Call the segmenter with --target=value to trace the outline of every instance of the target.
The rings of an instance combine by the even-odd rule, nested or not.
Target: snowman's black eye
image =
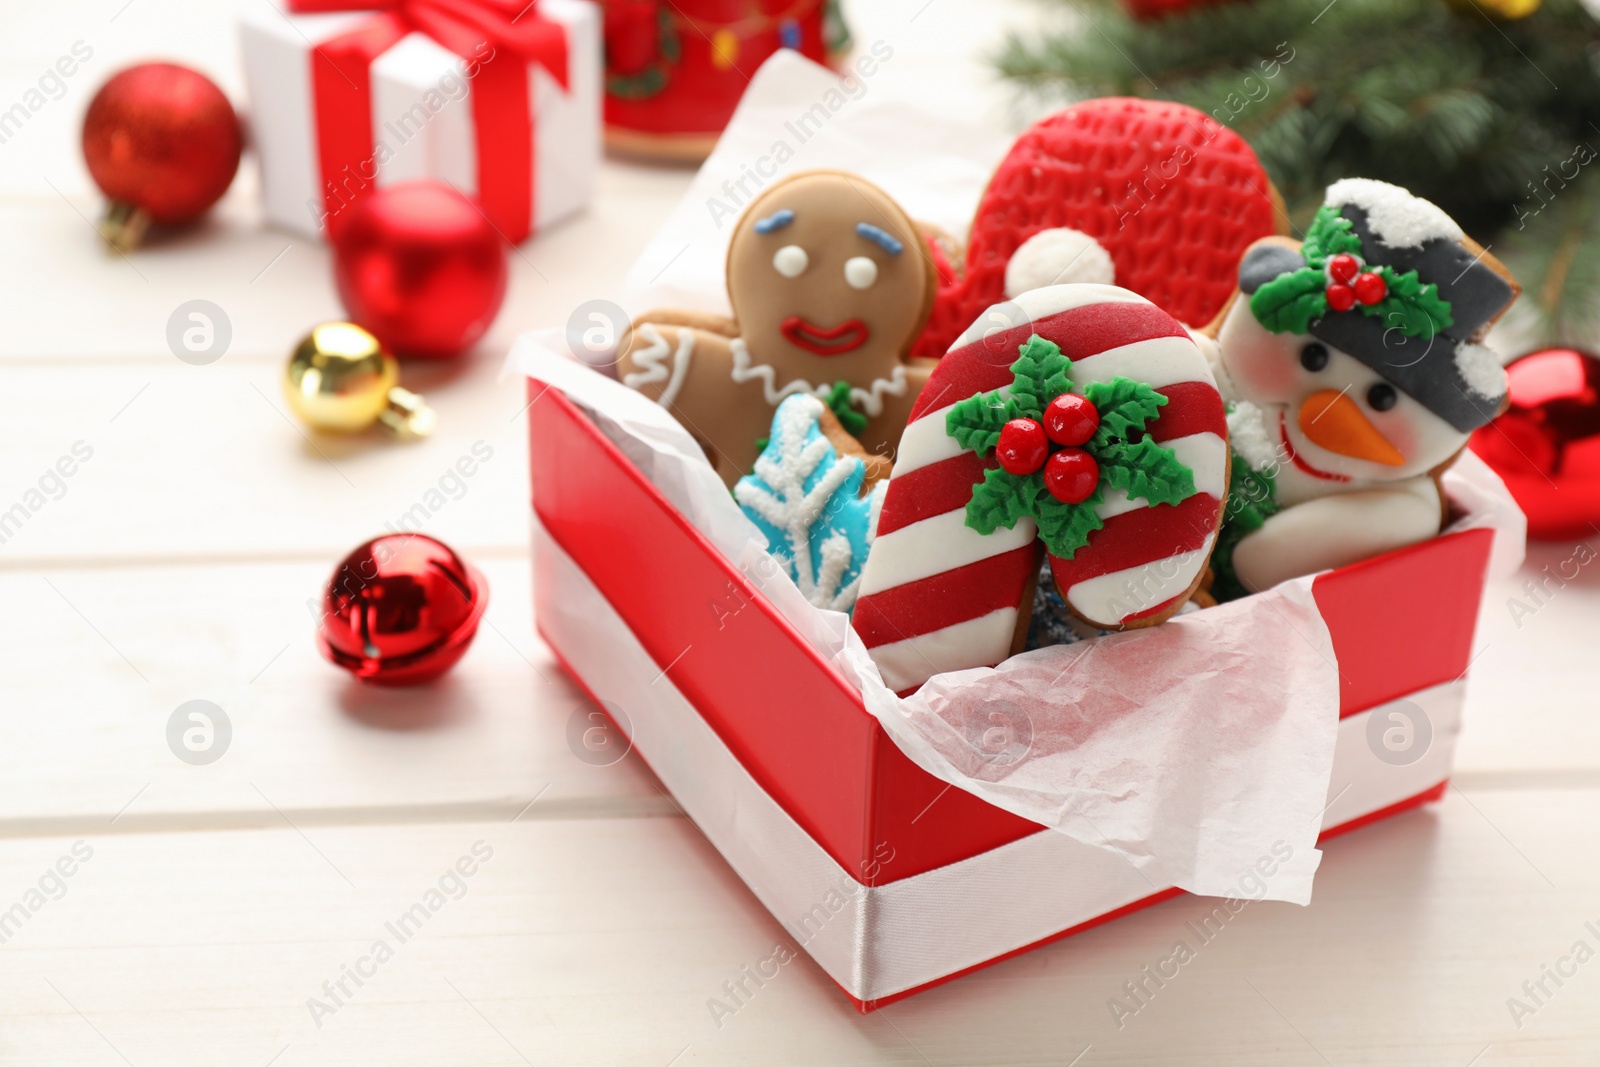
[[[1367,393],[1367,404],[1376,411],[1386,411],[1394,407],[1397,401],[1397,392],[1390,384],[1380,382],[1372,386]]]
[[[1306,370],[1315,373],[1325,369],[1329,361],[1329,353],[1325,346],[1319,343],[1312,342],[1304,346],[1300,355],[1300,362]]]

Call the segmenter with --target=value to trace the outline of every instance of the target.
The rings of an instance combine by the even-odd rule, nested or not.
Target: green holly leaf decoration
[[[1317,268],[1305,268],[1282,274],[1258,288],[1250,300],[1250,308],[1258,322],[1268,330],[1277,333],[1287,332],[1301,334],[1308,332],[1310,323],[1326,314],[1328,310],[1325,292],[1326,282],[1324,272]]]
[[[984,455],[995,447],[1005,423],[1019,416],[1019,409],[1014,400],[1003,397],[997,390],[970,397],[952,406],[946,416],[946,432],[965,449]]]
[[[1307,333],[1312,322],[1330,312],[1326,297],[1328,281],[1325,269],[1328,259],[1341,253],[1361,257],[1361,242],[1351,221],[1330,204],[1320,207],[1299,249],[1309,266],[1284,273],[1261,286],[1251,297],[1250,308],[1258,321],[1271,332]],[[1440,296],[1436,284],[1424,284],[1415,270],[1400,273],[1385,264],[1370,269],[1384,279],[1388,289],[1385,299],[1373,305],[1358,305],[1363,315],[1381,317],[1385,324],[1407,336],[1430,340],[1453,323],[1451,304]]]
[[[1097,456],[1103,480],[1109,485],[1126,491],[1130,497],[1142,498],[1152,504],[1177,504],[1196,493],[1192,471],[1177,460],[1173,451],[1146,438],[1136,442],[1118,442],[1101,449]]]
[[[849,381],[840,380],[833,385],[824,399],[828,407],[839,420],[844,429],[853,436],[859,437],[869,423],[867,417],[853,407],[852,387]]]
[[[1359,255],[1361,247],[1360,239],[1353,231],[1353,223],[1342,216],[1336,208],[1325,204],[1317,212],[1302,244],[1301,253],[1311,266],[1320,270],[1330,256],[1346,253]]]
[[[1103,502],[1104,486],[1111,485],[1155,504],[1175,504],[1195,493],[1192,474],[1171,451],[1147,439],[1131,442],[1169,400],[1145,383],[1118,376],[1107,382],[1088,384],[1084,393],[1100,414],[1100,428],[1084,447],[1100,462],[1101,482],[1087,499],[1074,505],[1055,499],[1045,486],[1042,471],[1017,476],[999,468],[989,468],[974,489],[965,509],[965,525],[986,536],[1002,528],[1011,529],[1024,517],[1033,517],[1049,553],[1068,560],[1104,525],[1095,508]],[[1019,359],[1010,367],[1015,380],[1005,393],[996,390],[970,397],[951,406],[945,418],[946,432],[965,449],[984,455],[995,448],[1005,423],[1016,418],[1040,419],[1049,402],[1072,389],[1071,363],[1055,344],[1034,334],[1019,349]]]
[[[1275,479],[1271,470],[1257,471],[1250,467],[1249,463],[1235,455],[1231,463],[1229,491],[1224,513],[1224,523],[1237,525],[1243,535],[1261,528],[1265,521],[1279,510],[1275,497]]]
[[[1046,492],[1037,509],[1035,516],[1040,537],[1050,554],[1059,558],[1070,560],[1078,549],[1086,545],[1092,533],[1103,528],[1104,523],[1095,509],[1103,500],[1102,490],[1098,488],[1088,498],[1077,504],[1067,504],[1054,499]]]
[[[1413,270],[1401,274],[1386,265],[1375,269],[1388,286],[1385,299],[1373,305],[1361,305],[1361,310],[1369,316],[1380,316],[1384,323],[1408,336],[1431,340],[1439,333],[1453,324],[1451,304],[1439,296],[1436,284],[1422,284],[1417,271]]]
[[[1228,495],[1221,528],[1214,546],[1211,562],[1215,577],[1211,592],[1221,602],[1231,601],[1250,594],[1238,578],[1232,559],[1236,546],[1247,536],[1262,527],[1267,519],[1280,510],[1275,494],[1275,480],[1271,470],[1257,471],[1251,468],[1248,462],[1235,453],[1232,457]]]
[[[986,470],[984,480],[974,487],[974,492],[967,506],[965,524],[983,534],[987,535],[1001,528],[1012,529],[1020,519],[1034,514],[1042,496],[1047,495],[1041,475],[1016,476],[997,468]]]
[[[1019,359],[1012,364],[1013,382],[1006,394],[995,390],[970,397],[952,406],[946,417],[946,430],[962,447],[984,455],[994,448],[1005,423],[1016,418],[1041,419],[1044,407],[1054,397],[1071,390],[1070,361],[1061,354],[1059,346],[1035,334],[1019,347]]]
[[[1016,417],[1041,418],[1045,406],[1055,397],[1070,390],[1072,384],[1069,374],[1071,365],[1069,360],[1061,354],[1059,346],[1035,334],[1019,348],[1020,357],[1010,368],[1015,378],[1009,392],[1020,414]]]
[[[1144,429],[1146,423],[1157,416],[1161,407],[1168,403],[1168,398],[1145,383],[1118,376],[1109,381],[1090,383],[1084,390],[1086,398],[1097,407],[1100,418],[1099,427],[1089,443],[1091,450],[1105,449],[1114,440],[1126,441]]]

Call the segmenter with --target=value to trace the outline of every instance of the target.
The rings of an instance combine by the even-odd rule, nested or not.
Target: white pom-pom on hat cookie
[[[1110,255],[1098,241],[1084,232],[1066,227],[1041,230],[1020,245],[1006,264],[1004,295],[1013,299],[1025,292],[1052,285],[1072,283],[1096,283],[1110,285],[1115,283],[1115,269]]]
[[[1479,344],[1467,342],[1457,346],[1454,359],[1461,377],[1471,391],[1488,400],[1497,401],[1504,397],[1508,390],[1508,376],[1498,356],[1493,350]]]

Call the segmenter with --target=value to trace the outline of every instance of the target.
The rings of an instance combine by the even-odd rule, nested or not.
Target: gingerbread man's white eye
[[[774,255],[773,262],[774,267],[778,272],[786,277],[793,278],[797,277],[805,271],[809,263],[809,258],[805,250],[797,245],[787,245],[780,248]]]
[[[858,289],[866,289],[873,285],[878,275],[878,265],[872,258],[861,256],[857,256],[847,260],[844,266],[844,272],[847,283],[852,287]]]

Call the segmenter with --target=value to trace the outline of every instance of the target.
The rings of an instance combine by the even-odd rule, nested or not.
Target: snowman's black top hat
[[[1436,206],[1387,183],[1358,179],[1335,183],[1299,250],[1276,244],[1260,244],[1245,253],[1238,280],[1258,321],[1274,332],[1305,333],[1358,359],[1464,434],[1485,424],[1497,414],[1507,388],[1499,360],[1476,343],[1482,332],[1509,306],[1519,292],[1484,253],[1471,251],[1457,225]]]

